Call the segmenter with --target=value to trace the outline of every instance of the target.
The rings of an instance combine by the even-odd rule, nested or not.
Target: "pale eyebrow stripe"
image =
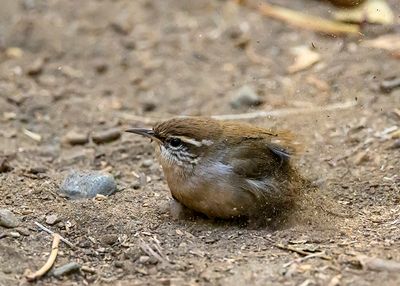
[[[178,138],[184,142],[195,146],[197,147],[201,147],[203,145],[202,142],[200,142],[192,138],[189,138],[185,136],[173,136],[174,138]]]

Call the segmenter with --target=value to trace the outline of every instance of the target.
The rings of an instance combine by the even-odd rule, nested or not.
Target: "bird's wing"
[[[291,155],[290,151],[280,145],[263,140],[251,140],[247,141],[243,141],[227,152],[222,162],[229,165],[232,167],[234,173],[244,178],[251,179],[264,178],[272,175],[287,164]]]

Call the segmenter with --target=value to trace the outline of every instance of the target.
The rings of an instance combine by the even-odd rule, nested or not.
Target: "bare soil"
[[[38,281],[37,285],[78,285],[97,284],[140,285],[400,285],[400,273],[361,268],[359,254],[400,262],[400,144],[384,131],[399,125],[400,89],[385,94],[378,87],[384,79],[400,75],[400,61],[387,52],[363,47],[359,43],[385,33],[395,33],[397,28],[387,29],[366,25],[363,37],[330,37],[299,29],[265,17],[246,7],[237,7],[226,1],[127,1],[24,1],[2,0],[0,12],[0,159],[6,159],[8,167],[0,167],[0,208],[10,209],[22,222],[17,229],[0,228],[0,285],[25,284],[24,274],[27,269],[36,270],[44,264],[50,251],[52,237],[39,230],[33,222],[42,223],[75,244],[74,250],[62,243],[55,267],[74,261],[84,267],[78,272],[58,278],[48,275]],[[183,115],[212,115],[322,106],[353,101],[356,106],[342,110],[317,112],[255,119],[249,121],[260,126],[291,130],[303,144],[304,151],[295,162],[303,175],[318,185],[318,190],[295,222],[276,229],[250,229],[230,222],[215,222],[204,219],[193,221],[173,221],[168,212],[169,191],[148,140],[127,134],[109,143],[71,146],[62,139],[71,130],[84,134],[115,128],[122,129],[134,126],[149,126],[154,119]],[[71,169],[80,170],[106,170],[115,176],[120,191],[103,200],[68,200],[58,195],[59,184]],[[286,70],[293,62],[292,47],[312,45],[321,56],[321,61],[309,69],[289,75]],[[230,103],[239,88],[249,85],[262,99],[262,105],[249,109],[232,110]],[[327,3],[308,0],[281,1],[275,3],[327,17],[334,8]],[[161,260],[143,250],[143,246],[155,247],[159,242],[162,255]],[[52,225],[46,225],[46,217],[56,214],[60,221]],[[397,16],[400,10],[399,1],[391,0],[390,4]],[[301,260],[299,250],[316,256]],[[246,52],[245,45],[251,45],[253,54]],[[26,129],[41,137],[27,135]]]

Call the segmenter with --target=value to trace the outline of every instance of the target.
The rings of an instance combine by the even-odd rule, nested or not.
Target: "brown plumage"
[[[189,118],[176,118],[157,124],[152,130],[138,129],[131,129],[127,131],[153,138],[157,145],[156,150],[157,156],[163,168],[173,198],[182,205],[178,210],[186,208],[204,214],[209,217],[224,218],[246,217],[256,222],[267,222],[281,213],[283,209],[291,209],[299,194],[301,178],[290,162],[295,149],[290,143],[288,135],[278,133],[262,128],[242,123],[218,121],[210,118],[193,117]]]

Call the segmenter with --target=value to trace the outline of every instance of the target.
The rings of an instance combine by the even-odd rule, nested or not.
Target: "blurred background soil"
[[[386,80],[400,75],[399,54],[363,46],[363,42],[385,34],[398,34],[400,5],[397,0],[387,1],[394,11],[396,24],[390,28],[367,25],[360,36],[332,37],[301,29],[263,16],[257,10],[228,1],[152,1],[146,0],[88,1],[0,0],[0,207],[11,211],[21,222],[17,228],[0,228],[0,285],[23,285],[25,269],[35,270],[44,264],[50,251],[51,236],[38,230],[34,222],[42,223],[75,244],[74,250],[62,243],[55,267],[74,261],[82,266],[80,271],[56,279],[50,275],[38,281],[37,285],[81,285],[94,284],[139,285],[349,285],[400,285],[399,271],[378,271],[362,265],[359,254],[400,262],[400,134],[400,88],[385,93],[379,86]],[[348,102],[356,105],[342,110],[297,113],[289,116],[270,116],[247,121],[261,126],[291,130],[304,145],[304,153],[295,161],[302,173],[319,186],[321,206],[326,198],[332,205],[332,216],[317,220],[310,219],[275,231],[267,229],[253,230],[234,224],[204,220],[178,222],[171,220],[167,208],[170,194],[148,140],[125,133],[103,144],[92,142],[73,146],[67,142],[74,136],[84,138],[99,131],[120,130],[134,126],[151,126],[152,122],[177,115],[218,115],[297,108],[302,109]],[[107,171],[115,176],[119,192],[103,200],[68,200],[58,195],[58,186],[70,169]],[[309,0],[275,0],[276,4],[328,18],[333,8],[329,3]],[[297,47],[312,50],[321,56],[316,64],[298,72],[287,73],[294,60],[293,49]],[[163,257],[161,262],[142,250],[144,245],[154,247],[159,244]],[[303,255],[289,249],[322,254],[300,260]],[[240,92],[251,98],[250,102],[237,100]]]

